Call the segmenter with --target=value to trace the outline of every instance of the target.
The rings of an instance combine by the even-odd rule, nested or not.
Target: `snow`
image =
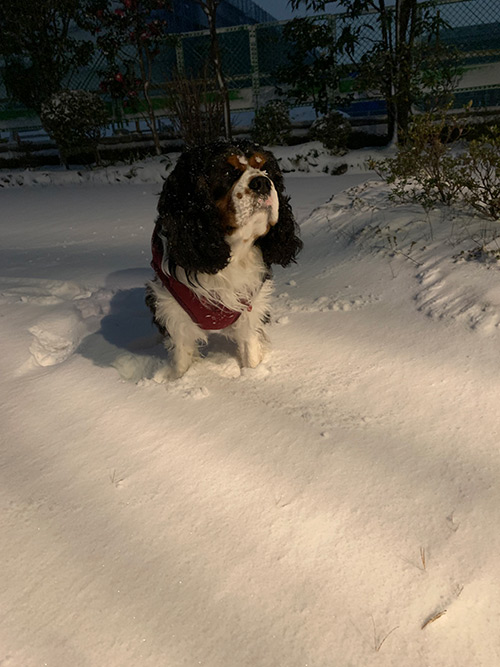
[[[500,662],[500,505],[498,429],[500,294],[498,264],[453,258],[474,247],[473,237],[491,245],[495,227],[466,210],[438,208],[427,216],[416,206],[389,202],[387,187],[362,168],[366,153],[294,160],[298,147],[275,150],[288,170],[286,182],[306,245],[297,265],[276,271],[271,354],[256,370],[241,369],[228,342],[212,337],[205,357],[181,379],[161,386],[151,378],[167,360],[143,302],[144,283],[149,277],[149,242],[165,161],[92,172],[0,172],[1,241],[0,245],[1,431],[0,665],[7,667],[55,666],[358,667],[496,667]],[[351,165],[342,177],[322,173],[334,160]]]

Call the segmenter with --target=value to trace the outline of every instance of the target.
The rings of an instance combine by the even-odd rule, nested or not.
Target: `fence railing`
[[[458,84],[456,98],[460,107],[465,98],[472,99],[475,106],[500,106],[500,0],[443,0],[438,6],[441,17],[449,27],[441,32],[440,40],[456,47],[461,53],[464,64],[464,73]],[[232,111],[253,110],[275,96],[276,69],[287,61],[287,44],[282,33],[286,21],[218,29],[223,70],[229,84]],[[166,103],[167,92],[174,70],[188,75],[200,72],[209,60],[210,39],[208,31],[177,34],[176,44],[166,41],[154,62],[152,88],[160,114]],[[91,65],[72,74],[67,81],[67,87],[99,91],[100,71],[104,66],[102,56],[97,56]],[[376,14],[364,15],[359,21],[370,26],[370,36],[361,42],[355,55],[359,57],[369,50],[378,29]],[[16,109],[10,108],[0,85],[0,128],[12,116],[16,116]],[[330,14],[323,18],[331,24],[333,34],[339,34],[349,19],[344,14]],[[17,113],[23,116],[23,109],[17,108]]]

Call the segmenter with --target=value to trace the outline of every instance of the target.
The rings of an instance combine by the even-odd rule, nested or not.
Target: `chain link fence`
[[[500,0],[445,0],[438,5],[438,11],[448,27],[441,32],[440,40],[460,50],[464,65],[464,72],[456,92],[456,106],[460,106],[472,99],[474,106],[500,106]],[[289,46],[283,36],[284,21],[248,26],[237,26],[218,30],[223,70],[230,90],[231,106],[234,111],[254,110],[275,96],[276,70],[286,63]],[[159,113],[167,113],[168,93],[174,72],[193,77],[199,76],[210,67],[210,39],[208,31],[178,34],[173,44],[171,38],[164,43],[159,56],[154,60],[152,91]],[[105,67],[104,58],[98,56],[89,68],[73,73],[67,82],[67,87],[99,91],[100,73]],[[366,26],[363,39],[355,52],[355,58],[369,51],[379,29],[376,14],[372,12],[359,19],[360,25]],[[322,18],[331,24],[332,35],[339,35],[348,20],[343,14],[330,14]],[[4,124],[12,112],[4,89],[0,85],[0,124]]]
[[[458,85],[456,105],[461,106],[461,98],[469,94],[475,105],[500,106],[500,0],[449,0],[438,4],[440,16],[448,27],[441,32],[440,39],[443,43],[455,47],[460,53],[464,68],[464,74]],[[233,108],[255,109],[274,94],[274,88],[277,83],[276,74],[279,67],[286,64],[289,46],[282,35],[285,22],[219,30],[224,71],[233,94]],[[196,72],[208,54],[209,34],[180,34],[177,52],[177,66],[184,71]],[[354,60],[369,52],[380,30],[375,11],[357,20],[362,30],[362,39],[354,54]],[[322,16],[322,20],[330,22],[332,35],[339,35],[348,22],[352,24],[344,14]],[[340,63],[349,63],[347,56],[338,58]]]

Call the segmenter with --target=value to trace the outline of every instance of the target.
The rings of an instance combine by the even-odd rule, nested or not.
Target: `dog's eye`
[[[215,200],[219,200],[226,196],[235,183],[241,178],[243,172],[235,166],[228,162],[224,164],[218,164],[214,163],[213,168],[209,176],[211,193]]]
[[[233,182],[237,181],[242,174],[241,170],[240,170],[235,167],[229,164],[225,172],[225,177]]]
[[[221,178],[217,178],[215,182],[213,192],[215,199],[218,199],[224,196],[241,176],[242,172],[236,168],[231,166],[232,165],[228,165],[224,169],[222,173]]]

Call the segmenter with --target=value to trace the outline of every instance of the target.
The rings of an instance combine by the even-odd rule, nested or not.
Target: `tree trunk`
[[[139,59],[139,63],[144,95],[147,107],[147,123],[152,133],[156,155],[161,155],[162,151],[159,136],[157,121],[152,101],[149,95],[149,89],[151,81],[151,75],[152,67],[151,58],[147,48],[142,46],[139,41],[137,45]]]
[[[221,95],[223,104],[224,128],[225,138],[230,141],[232,137],[231,126],[231,121],[229,95],[222,68],[221,57],[216,26],[216,11],[220,0],[199,0],[199,3],[202,7],[208,19],[211,43],[211,57],[214,68],[217,86]]]
[[[409,121],[411,116],[412,96],[411,86],[412,72],[412,62],[415,38],[415,25],[417,10],[417,0],[397,0],[396,7],[396,30],[395,59],[395,120],[398,142],[404,142],[408,131]]]

